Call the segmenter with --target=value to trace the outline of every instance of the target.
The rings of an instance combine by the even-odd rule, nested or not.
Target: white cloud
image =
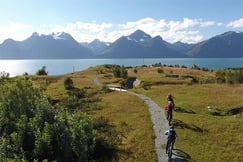
[[[227,24],[227,27],[238,28],[239,28],[243,27],[243,18],[238,19],[240,20],[236,20],[231,22]]]
[[[10,38],[21,41],[22,40],[23,40],[27,37],[29,36],[29,31],[32,30],[33,26],[29,24],[18,23],[14,22],[9,22],[5,24],[0,24],[1,28],[0,26],[0,42],[3,42],[5,39]]]
[[[134,28],[132,29],[137,29],[141,27],[143,28],[150,27],[151,27],[158,24],[159,23],[155,20],[151,18],[146,18],[133,22],[128,22],[125,24],[119,24],[118,26],[125,29],[129,29]]]
[[[94,21],[91,23],[85,23],[78,21],[78,22],[66,24],[67,25],[62,25],[48,24],[50,25],[43,24],[42,27],[45,28],[41,30],[46,32],[44,33],[48,35],[47,31],[52,32],[66,32],[72,35],[74,38],[75,39],[80,42],[89,42],[97,38],[98,35],[104,35],[100,33],[103,33],[107,31],[105,30],[109,30],[113,25],[110,23],[104,23],[98,24]]]
[[[207,21],[203,22],[204,21],[200,22],[200,26],[203,27],[207,27],[212,26],[216,24],[214,21]]]
[[[9,23],[8,27],[10,27],[6,30],[10,31],[17,32],[21,31],[20,32],[24,30],[27,30],[32,28],[32,25],[19,23],[13,22],[9,22],[8,25]]]
[[[31,25],[11,22],[4,26],[0,24],[0,42],[7,38],[12,38],[16,40],[24,40],[34,32],[38,32],[40,34],[47,34],[59,32],[66,32],[70,34],[79,42],[90,42],[95,39],[99,39],[102,41],[107,41],[112,42],[116,40],[122,36],[126,36],[132,33],[136,30],[140,29],[147,33],[153,37],[160,35],[163,39],[167,41],[172,43],[178,41],[190,43],[195,43],[203,40],[204,38],[202,32],[207,28],[215,26],[216,27],[225,27],[224,23],[212,21],[205,21],[201,19],[196,19],[184,18],[179,21],[161,19],[159,20],[147,17],[136,21],[132,21],[122,24],[100,23],[95,22],[97,21],[87,22],[81,22],[79,21],[62,25],[60,24],[43,24],[35,27]],[[228,27],[243,27],[243,18],[228,24]]]
[[[178,21],[170,21],[168,24],[169,30],[176,31],[185,29],[193,27],[199,24],[198,21],[199,20],[187,19],[189,18],[184,18],[182,22]]]
[[[220,26],[224,26],[224,23],[220,22],[219,23],[218,21],[217,26],[222,27]]]
[[[146,18],[133,22],[129,22],[125,24],[119,24],[119,27],[122,29],[120,30],[131,31],[127,33],[127,35],[132,33],[133,32],[138,29],[140,29],[154,37],[159,35],[165,40],[171,42],[181,41],[184,42],[193,43],[198,42],[203,40],[203,36],[200,34],[199,29],[195,30],[194,28],[197,28],[208,27],[216,24],[212,21],[204,21],[200,19],[193,19],[185,18],[181,21],[176,21],[170,20],[172,21],[167,21],[163,19],[157,21],[157,20],[150,18]]]

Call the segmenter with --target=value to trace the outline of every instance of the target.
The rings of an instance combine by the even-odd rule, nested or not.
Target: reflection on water
[[[80,71],[89,68],[89,67],[104,64],[114,64],[128,66],[132,66],[151,65],[156,63],[160,63],[163,65],[177,65],[181,66],[183,65],[189,68],[191,68],[194,64],[200,67],[204,67],[210,69],[219,69],[231,67],[243,67],[243,58],[166,58],[150,59],[146,58],[146,59],[140,58],[142,59],[65,59],[59,60],[61,59],[41,60],[0,60],[0,72],[4,71],[11,74],[10,76],[22,75],[26,72],[29,74],[35,74],[38,70],[42,68],[42,66],[46,66],[46,70],[47,70],[49,75],[59,75],[73,72],[74,71]]]

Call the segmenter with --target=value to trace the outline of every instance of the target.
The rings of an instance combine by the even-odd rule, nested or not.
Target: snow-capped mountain
[[[62,59],[67,58],[88,58],[92,57],[93,53],[87,48],[82,46],[76,41],[73,38],[70,34],[62,32],[63,33],[58,33],[54,34],[54,33],[47,35],[41,35],[35,32],[30,37],[23,41],[6,40],[0,46],[0,58],[3,59],[20,59],[18,58],[25,59],[54,59],[58,58]]]
[[[153,38],[152,37],[141,30],[138,30],[128,36],[123,36],[113,43],[102,52],[102,56],[101,54],[100,57],[109,58],[162,58],[169,57],[167,58],[174,57],[187,57],[186,55],[168,47],[169,43],[165,41],[159,36],[157,36]]]
[[[128,36],[123,36],[112,43],[103,42],[97,39],[89,43],[78,43],[70,34],[62,32],[58,33],[52,33],[48,35],[40,34],[34,32],[30,37],[23,41],[16,41],[12,39],[6,39],[0,46],[0,59],[60,59],[83,58],[169,58],[192,57],[207,57],[211,58],[218,57],[243,57],[243,33],[231,31],[218,35],[207,40],[194,44],[190,44],[178,42],[172,44],[163,40],[160,36],[152,37],[141,30],[138,30]]]
[[[141,44],[145,44],[146,42],[147,41],[151,39],[151,36],[147,34],[141,30],[136,30],[135,32],[128,36],[127,35],[127,39]]]

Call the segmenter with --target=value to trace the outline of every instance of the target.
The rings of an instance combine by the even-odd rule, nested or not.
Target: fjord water
[[[60,75],[74,72],[84,70],[90,67],[105,64],[112,64],[128,66],[136,66],[147,65],[149,66],[156,63],[160,63],[163,65],[177,65],[181,66],[183,65],[190,68],[194,65],[210,69],[214,69],[233,68],[243,67],[243,58],[145,58],[141,58],[137,59],[58,59],[36,60],[0,60],[0,72],[6,72],[10,74],[10,76],[14,76],[21,75],[25,73],[34,74],[45,65],[47,71],[49,75]]]

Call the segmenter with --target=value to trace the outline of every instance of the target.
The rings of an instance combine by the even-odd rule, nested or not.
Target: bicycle
[[[168,155],[168,160],[169,162],[172,161],[172,155],[173,151],[172,153],[173,147],[173,141],[169,143],[168,142],[168,147],[166,148],[166,152]]]

